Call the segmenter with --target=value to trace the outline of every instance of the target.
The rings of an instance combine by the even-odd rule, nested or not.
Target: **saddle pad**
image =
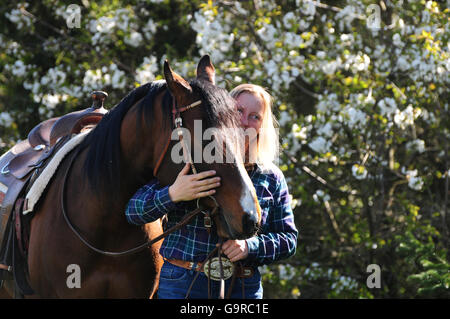
[[[8,188],[7,186],[0,182],[0,207],[4,199],[7,192]]]
[[[34,207],[40,198],[52,176],[53,176],[64,157],[79,144],[80,144],[89,132],[90,131],[86,131],[78,134],[71,138],[54,156],[49,163],[44,169],[40,175],[33,184],[30,189],[26,196],[25,202],[27,204],[23,212],[24,215],[28,213],[33,211]]]

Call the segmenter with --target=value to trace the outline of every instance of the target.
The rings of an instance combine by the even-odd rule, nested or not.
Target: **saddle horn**
[[[108,95],[106,92],[102,91],[93,91],[91,94],[91,95],[93,102],[91,107],[95,109],[99,109],[104,108],[104,102],[108,96]]]

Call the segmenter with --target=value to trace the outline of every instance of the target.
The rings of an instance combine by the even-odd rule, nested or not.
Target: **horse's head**
[[[197,172],[214,169],[221,178],[221,185],[216,191],[214,198],[207,197],[200,200],[203,205],[212,208],[216,201],[219,206],[219,214],[214,217],[219,236],[237,239],[247,238],[255,235],[260,223],[261,217],[260,209],[253,185],[243,165],[242,147],[239,146],[240,134],[239,116],[236,110],[234,99],[223,89],[215,86],[215,70],[208,56],[204,56],[200,61],[197,68],[197,78],[189,83],[171,69],[167,61],[164,65],[164,73],[168,89],[175,100],[178,109],[198,101],[202,102],[195,107],[187,109],[181,113],[182,125],[185,132],[183,136]],[[172,183],[185,163],[179,159],[180,152],[173,152],[175,146],[180,144],[180,140],[175,140],[171,144],[157,173],[158,179],[166,184]]]

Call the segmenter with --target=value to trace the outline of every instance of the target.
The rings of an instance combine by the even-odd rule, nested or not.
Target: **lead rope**
[[[208,255],[205,260],[200,266],[200,269],[196,273],[189,287],[185,296],[185,299],[188,299],[194,285],[200,274],[200,273],[204,271],[204,267],[207,263],[209,264],[207,277],[208,281],[208,299],[211,299],[211,286],[210,277],[211,268],[210,266],[211,260],[216,253],[217,253],[219,259],[220,275],[220,284],[219,299],[225,299],[225,284],[223,268],[222,261],[222,251],[223,239],[221,236],[219,239],[219,245],[214,248]],[[239,269],[235,267],[233,274],[231,283],[226,296],[226,300],[230,298]],[[242,278],[241,282],[242,286],[242,298],[245,299],[245,292],[244,281]],[[238,261],[239,267],[242,267],[241,262]]]
[[[208,277],[207,275],[208,283],[208,299],[211,299],[211,278],[210,280],[211,274],[211,259],[209,259],[208,262]]]
[[[219,241],[218,257],[219,261],[220,278],[220,282],[219,299],[224,299],[225,291],[225,284],[223,268],[222,259],[222,252],[223,238],[220,238]]]
[[[195,282],[200,274],[204,269],[204,266],[218,250],[218,247],[215,247],[208,255],[204,262],[200,265],[200,269],[197,272],[188,289],[186,294],[185,299],[188,299],[189,296],[193,286]],[[210,295],[207,297],[210,298]]]
[[[235,282],[237,276],[238,268],[239,267],[234,267],[233,275],[232,278],[230,286],[227,294],[226,299],[230,299]],[[240,265],[240,262],[237,263]]]

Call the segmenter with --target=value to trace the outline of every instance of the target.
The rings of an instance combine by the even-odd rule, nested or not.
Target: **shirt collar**
[[[253,165],[247,168],[247,173],[248,171],[249,176],[251,176],[256,172],[261,173],[262,171],[262,166],[258,163],[253,163]]]

